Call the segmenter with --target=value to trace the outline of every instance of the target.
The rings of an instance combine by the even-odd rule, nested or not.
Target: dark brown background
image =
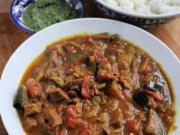
[[[9,15],[9,7],[12,0],[0,0],[0,77],[3,70],[3,69],[9,58],[18,46],[31,35],[24,32],[16,27],[12,22]],[[160,39],[164,42],[174,51],[176,55],[180,58],[180,27],[178,26],[180,23],[180,18],[179,18],[168,24],[155,28],[148,30],[151,33]],[[89,17],[103,17],[102,13],[95,7],[97,6],[93,4],[92,0],[84,0],[84,1],[86,8],[86,16]],[[0,135],[8,135],[2,123],[1,118],[0,121]]]

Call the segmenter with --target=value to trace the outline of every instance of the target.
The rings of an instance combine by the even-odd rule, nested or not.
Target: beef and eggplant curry
[[[18,89],[14,104],[18,111],[24,129],[28,135],[167,135],[174,121],[175,113],[174,100],[172,90],[164,73],[159,65],[145,52],[131,43],[123,39],[117,34],[111,35],[107,33],[101,33],[93,35],[78,35],[61,40],[48,46],[44,52],[29,66],[22,79]]]

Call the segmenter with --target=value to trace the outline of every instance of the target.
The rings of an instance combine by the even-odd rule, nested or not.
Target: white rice
[[[109,4],[116,7],[116,8],[120,8],[121,10],[125,10],[131,12],[135,12],[141,14],[150,14],[148,15],[155,14],[161,14],[173,12],[180,11],[180,0],[102,0]]]

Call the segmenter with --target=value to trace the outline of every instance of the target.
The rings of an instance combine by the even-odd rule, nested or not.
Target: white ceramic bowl
[[[126,22],[140,27],[146,28],[150,28],[164,24],[169,22],[180,16],[180,11],[169,13],[162,14],[156,15],[150,15],[140,14],[133,12],[129,12],[116,7],[109,4],[105,2],[103,1],[105,0],[94,0],[94,1],[100,10],[104,12],[104,14],[105,14],[114,19]]]
[[[46,44],[61,37],[78,33],[84,32],[95,33],[104,32],[115,33],[119,34],[124,38],[129,40],[133,42],[151,54],[156,60],[162,64],[165,70],[169,76],[171,80],[176,93],[176,97],[180,96],[180,86],[179,82],[180,70],[180,61],[170,49],[162,42],[147,32],[141,29],[134,26],[117,21],[104,19],[92,18],[87,19],[77,19],[56,24],[49,27],[33,35],[22,44],[14,53],[9,60],[2,74],[0,85],[0,104],[1,116],[6,129],[10,135],[25,135],[22,128],[15,108],[13,108],[13,100],[16,93],[16,89],[21,78],[25,70],[28,66],[45,48]],[[177,103],[178,113],[180,110],[180,98],[175,99]],[[176,125],[180,127],[180,117],[178,114],[177,118]],[[179,127],[172,135],[179,135],[180,131]]]

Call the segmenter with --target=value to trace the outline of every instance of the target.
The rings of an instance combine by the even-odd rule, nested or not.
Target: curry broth
[[[24,84],[26,84],[27,79],[30,77],[34,77],[33,73],[36,68],[40,66],[46,61],[48,60],[47,54],[44,50],[36,59],[32,61],[32,62],[28,67],[24,73],[21,80],[19,85]],[[173,104],[176,105],[175,100],[175,96],[172,85],[168,76],[166,73],[163,69],[161,65],[157,62],[155,63],[157,63],[160,70],[160,73],[162,73],[162,76],[160,75],[163,79],[164,77],[167,84],[167,88],[165,89],[169,90],[170,94],[170,99]],[[65,40],[72,41],[75,39],[79,38],[81,40],[85,36],[89,35],[87,34],[81,34],[79,35],[69,36],[61,39],[58,41],[48,44],[48,46],[57,44],[61,44],[61,42]],[[28,131],[25,132],[29,135],[48,135],[50,134],[42,130],[38,131],[40,130],[38,128],[34,128],[34,130]],[[155,61],[155,59],[151,57],[148,53],[141,48],[131,42],[126,40],[122,40],[122,42],[126,42],[128,45],[133,46],[138,50],[142,51],[149,57]],[[173,123],[172,121],[171,125],[167,125],[167,127],[166,126],[168,133],[166,134],[170,134],[170,132],[176,129],[173,129],[176,117],[175,118],[176,113],[176,111],[173,118]],[[69,134],[70,133],[73,135],[75,135],[76,134],[71,132],[78,132],[75,130],[69,130]],[[19,112],[20,118],[22,122],[23,120],[23,116],[21,112]],[[166,118],[162,118],[163,123],[165,120],[166,122]],[[125,134],[126,135],[126,131],[124,131],[123,135]],[[91,36],[95,34],[93,34],[88,34]],[[140,109],[140,110],[142,109],[138,107],[134,107]],[[107,96],[110,98],[111,98],[111,96]],[[134,104],[133,102],[130,103]],[[170,128],[167,128],[168,126]],[[122,105],[124,104],[119,104]],[[23,121],[22,124],[23,126]],[[171,130],[169,129],[172,128]],[[175,109],[175,106],[174,107]]]

